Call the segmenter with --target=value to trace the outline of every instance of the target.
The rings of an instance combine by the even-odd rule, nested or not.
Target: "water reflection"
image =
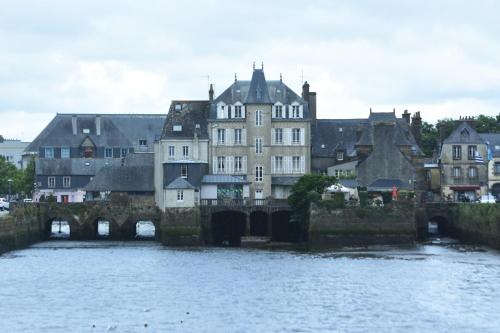
[[[59,239],[69,238],[70,236],[70,226],[68,222],[67,221],[53,220],[51,224],[51,231],[50,238]]]

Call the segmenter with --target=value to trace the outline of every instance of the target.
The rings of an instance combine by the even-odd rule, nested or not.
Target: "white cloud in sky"
[[[318,97],[318,116],[325,118],[366,118],[370,106],[375,111],[421,111],[425,121],[433,122],[440,118],[482,114],[497,115],[500,110],[500,26],[497,16],[500,4],[492,0],[476,1],[329,1],[266,1],[240,2],[227,0],[215,1],[108,1],[102,0],[0,1],[0,135],[31,140],[59,112],[104,113],[166,113],[171,99],[207,99],[207,74],[219,94],[234,80],[234,72],[241,79],[250,79],[252,62],[264,62],[267,79],[278,79],[280,74],[291,88],[300,93],[303,73]]]

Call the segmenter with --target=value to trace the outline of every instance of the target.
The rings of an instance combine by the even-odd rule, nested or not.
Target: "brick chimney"
[[[418,110],[411,119],[411,131],[416,141],[419,146],[421,145],[422,127],[422,120],[420,114]]]
[[[209,95],[209,101],[212,102],[214,98],[214,93],[213,84],[210,84]]]
[[[404,110],[404,113],[402,114],[402,118],[405,119],[407,124],[410,125],[410,119],[411,113],[408,112],[408,110]]]
[[[96,135],[99,136],[101,135],[101,117],[100,115],[96,115],[95,121],[96,131]]]
[[[72,117],[72,129],[73,135],[77,135],[77,117],[78,116],[74,115]]]

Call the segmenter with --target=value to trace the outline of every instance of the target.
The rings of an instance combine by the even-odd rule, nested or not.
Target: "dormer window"
[[[468,130],[464,128],[461,132],[461,135],[464,136],[469,136],[469,131]]]
[[[240,105],[235,105],[234,108],[234,118],[242,118],[242,106]]]
[[[343,128],[341,127],[339,127],[338,131],[341,132],[343,132]]]
[[[89,134],[90,132],[91,131],[87,128],[85,128],[82,130],[83,134]]]
[[[178,111],[180,111],[182,108],[181,104],[176,104],[175,106],[175,110]]]
[[[301,118],[300,105],[296,104],[294,105],[292,105],[292,113],[291,118]]]
[[[338,161],[342,161],[344,158],[344,153],[342,151],[338,151],[336,155]]]
[[[274,107],[274,118],[283,118],[283,105],[279,104],[276,104]]]
[[[173,131],[176,132],[181,132],[182,130],[182,125],[174,125],[173,127]]]
[[[225,106],[226,105],[222,102],[220,102],[217,106],[217,119],[224,119],[228,118],[227,113]]]
[[[147,145],[147,140],[141,139],[143,140],[139,140],[139,146],[142,147],[146,147]]]

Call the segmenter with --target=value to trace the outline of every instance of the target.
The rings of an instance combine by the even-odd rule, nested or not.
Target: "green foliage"
[[[422,125],[422,139],[421,148],[426,156],[431,156],[434,150],[438,147],[440,138],[441,136],[440,131],[442,131],[443,138],[448,137],[453,131],[455,127],[455,123],[453,119],[449,118],[445,118],[438,121],[435,125],[425,122]],[[476,130],[480,133],[500,133],[500,116],[495,117],[480,115],[475,118]]]
[[[11,191],[12,195],[17,194],[31,196],[33,189],[33,185],[35,181],[35,166],[34,159],[31,160],[25,170],[18,170],[15,165],[9,162],[2,156],[0,156],[0,194],[5,194],[9,193],[9,184],[8,180],[12,178]]]
[[[369,195],[365,188],[365,191],[359,191],[358,193],[360,202],[360,206],[363,207],[369,206],[368,205]]]
[[[288,201],[293,211],[292,218],[293,221],[305,223],[306,226],[308,222],[310,204],[313,202],[318,202],[321,200],[321,196],[324,192],[325,188],[335,183],[337,178],[319,174],[306,174],[300,178],[292,188]]]
[[[315,202],[317,203],[319,207],[327,208],[328,210],[339,209],[345,208],[346,206],[344,195],[343,193],[334,193],[332,194],[333,198],[332,200],[325,200]]]
[[[384,204],[388,204],[388,203],[392,202],[392,192],[383,192],[381,193],[383,201]]]

